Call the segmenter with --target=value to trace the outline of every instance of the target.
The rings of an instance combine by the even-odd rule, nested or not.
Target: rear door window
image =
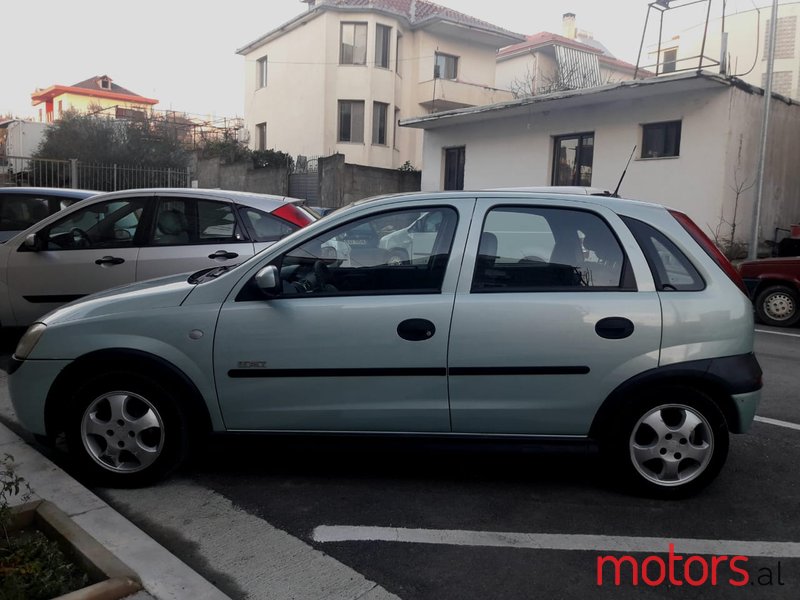
[[[650,225],[635,219],[627,217],[622,217],[641,247],[649,265],[657,287],[658,291],[699,291],[705,289],[705,283],[700,274],[685,254],[665,235]]]
[[[636,289],[623,249],[608,224],[596,214],[579,210],[510,206],[493,208],[487,215],[482,229],[472,288],[472,292],[511,291],[522,291],[613,289]]]

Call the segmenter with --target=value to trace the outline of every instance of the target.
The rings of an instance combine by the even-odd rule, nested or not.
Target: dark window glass
[[[376,102],[373,105],[373,120],[372,143],[378,145],[387,145],[387,121],[389,105],[384,103]]]
[[[677,49],[671,49],[663,52],[663,56],[662,73],[670,73],[676,71],[677,63]]]
[[[114,200],[92,204],[81,209],[54,223],[40,234],[45,241],[47,250],[72,249],[90,249],[128,247],[133,245],[148,199],[144,198],[131,198],[122,200]]]
[[[458,75],[458,57],[440,53],[436,53],[435,57],[434,78],[449,79],[456,79]]]
[[[647,158],[670,157],[679,156],[680,150],[681,126],[681,121],[666,122],[647,124],[642,126],[642,158]]]
[[[242,208],[240,213],[243,217],[252,237],[255,242],[269,242],[276,241],[296,231],[298,227],[283,220],[275,217],[265,212],[252,208]]]
[[[284,296],[301,295],[350,295],[383,294],[440,293],[457,221],[456,212],[450,208],[437,207],[424,210],[405,210],[378,214],[352,222],[322,234],[285,254],[275,262],[280,271]]]
[[[555,137],[554,162],[552,185],[559,186],[591,186],[593,161],[594,133],[587,133]]]
[[[502,207],[491,210],[486,217],[481,235],[472,288],[473,292],[490,292],[495,291],[516,292],[567,289],[571,290],[604,289],[635,289],[623,251],[614,233],[603,219],[591,212],[563,209]]]
[[[464,190],[465,154],[465,147],[457,147],[444,149],[445,157],[444,190]]]
[[[265,56],[257,60],[257,67],[258,87],[261,88],[266,87],[267,83],[268,75],[268,57]]]
[[[364,139],[364,101],[354,101],[344,100],[339,102],[339,132],[338,141],[345,142],[363,143]]]
[[[9,193],[0,195],[0,231],[19,231],[24,230],[50,215],[49,199],[45,197]]]
[[[391,27],[381,25],[377,25],[376,30],[375,53],[375,66],[389,69],[389,53],[391,33]]]
[[[662,233],[651,226],[635,219],[627,217],[621,217],[636,239],[646,258],[659,291],[699,291],[705,289],[705,283],[700,274],[685,254],[668,238]]]
[[[355,64],[362,65],[366,64],[367,34],[367,23],[341,23],[341,30],[340,64]]]

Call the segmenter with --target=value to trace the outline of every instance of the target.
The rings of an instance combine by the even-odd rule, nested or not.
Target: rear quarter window
[[[655,281],[657,290],[666,292],[675,291],[700,291],[705,289],[705,282],[688,257],[665,235],[653,227],[641,221],[628,217],[621,217],[634,236],[645,256]]]

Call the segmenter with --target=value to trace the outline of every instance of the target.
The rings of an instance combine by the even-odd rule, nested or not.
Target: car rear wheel
[[[704,488],[716,477],[726,460],[729,444],[727,423],[721,411],[707,395],[688,387],[672,387],[658,393],[655,397],[643,402],[631,402],[619,421],[611,445],[614,462],[625,482],[636,491],[657,497],[674,498],[690,496]]]
[[[74,395],[66,431],[66,439],[69,450],[81,469],[89,478],[102,484],[117,487],[132,487],[150,484],[168,475],[187,457],[189,446],[188,420],[174,392],[147,377],[132,373],[120,372],[99,376],[86,383]]]
[[[777,285],[768,287],[758,294],[756,302],[756,313],[759,321],[768,325],[782,327],[788,327],[796,324],[800,317],[800,312],[798,304],[798,293],[793,289],[787,286]]]

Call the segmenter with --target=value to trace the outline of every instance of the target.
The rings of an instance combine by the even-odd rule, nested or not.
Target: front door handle
[[[620,317],[608,317],[597,322],[595,329],[597,335],[606,339],[623,339],[629,337],[634,331],[634,326],[633,322],[626,318]]]
[[[409,341],[422,341],[432,338],[436,330],[432,322],[425,319],[409,319],[403,321],[398,325],[397,330],[398,335],[402,338]]]
[[[213,259],[233,259],[238,257],[238,254],[233,252],[228,252],[224,250],[220,250],[212,254],[208,255],[208,258]]]
[[[97,265],[116,265],[124,263],[125,261],[122,257],[105,256],[96,260],[95,263]]]

